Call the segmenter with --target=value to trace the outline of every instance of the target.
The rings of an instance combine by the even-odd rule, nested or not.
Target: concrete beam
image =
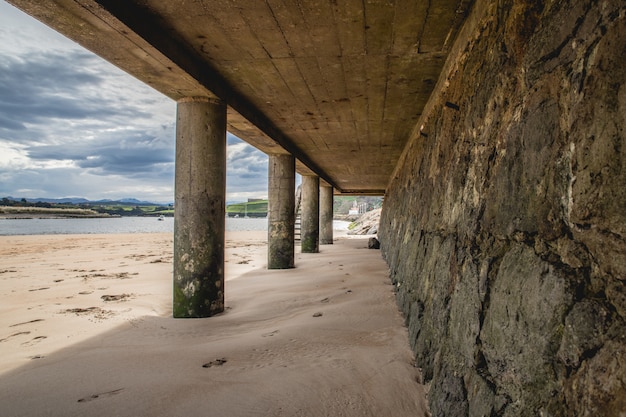
[[[307,167],[330,183],[335,184],[329,175],[310,158],[308,154],[298,147],[292,139],[261,111],[246,97],[208,61],[203,59],[188,44],[173,36],[162,18],[154,13],[149,7],[145,7],[129,2],[121,2],[113,0],[98,0],[99,4],[157,49],[168,57],[178,66],[183,69],[203,86],[220,98],[284,149],[293,155]]]
[[[302,203],[301,226],[301,249],[302,253],[319,253],[319,177],[315,176],[302,176]]]
[[[224,311],[224,256],[225,222],[226,134],[226,105],[222,100],[203,98],[189,98],[178,101],[176,140],[174,263],[173,315],[177,318],[187,318],[208,317]]]
[[[268,222],[268,269],[286,269],[294,267],[294,257],[295,241],[294,236],[295,214],[295,158],[291,155],[269,155],[268,189],[269,199]]]

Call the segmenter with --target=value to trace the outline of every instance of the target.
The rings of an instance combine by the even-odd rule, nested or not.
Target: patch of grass
[[[241,216],[247,215],[251,217],[263,217],[267,216],[268,208],[268,200],[262,200],[258,201],[231,204],[226,207],[226,213],[231,217],[236,215]]]

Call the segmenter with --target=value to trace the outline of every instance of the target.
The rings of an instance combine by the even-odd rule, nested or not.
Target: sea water
[[[165,217],[162,221],[155,217],[113,217],[107,218],[35,219],[0,219],[0,235],[29,235],[52,234],[105,234],[128,233],[173,233],[174,227],[174,217]],[[267,230],[267,218],[226,218],[226,231],[258,231]]]
[[[173,233],[174,227],[174,217],[165,217],[161,222],[155,217],[110,217],[112,218],[50,219],[0,219],[0,235],[29,235],[52,234],[105,234],[128,233]],[[226,231],[260,231],[267,230],[267,218],[225,218]],[[347,231],[349,222],[334,220],[333,225],[334,230]]]

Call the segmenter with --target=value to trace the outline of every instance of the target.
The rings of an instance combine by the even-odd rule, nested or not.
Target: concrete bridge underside
[[[293,217],[293,177],[297,171],[304,177],[302,252],[319,252],[320,230],[323,244],[332,243],[332,199],[329,194],[383,195],[400,157],[437,82],[451,47],[468,13],[471,1],[462,0],[404,1],[229,1],[212,0],[167,2],[159,1],[63,0],[50,1],[10,0],[13,4],[178,102],[176,170],[176,222],[174,257],[174,316],[179,317],[206,317],[223,311],[223,260],[224,150],[226,129],[271,156],[269,214],[270,218],[268,268],[290,268],[294,266]],[[319,206],[320,188],[324,205]]]
[[[438,79],[448,53],[468,11],[469,0],[389,1],[342,0],[338,1],[234,1],[58,0],[52,1],[8,0],[13,4],[176,101],[190,97],[221,98],[228,106],[228,130],[267,154],[291,154],[297,159],[297,172],[306,175],[317,175],[337,192],[382,195],[404,147]]]

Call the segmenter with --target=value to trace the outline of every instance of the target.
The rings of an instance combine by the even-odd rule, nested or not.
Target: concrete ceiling
[[[292,153],[297,159],[297,171],[302,174],[317,174],[340,193],[383,194],[398,160],[437,81],[452,44],[469,10],[472,0],[188,0],[173,1],[152,0],[8,0],[9,2],[175,100],[191,96],[218,96],[229,105],[228,130],[266,153]]]

